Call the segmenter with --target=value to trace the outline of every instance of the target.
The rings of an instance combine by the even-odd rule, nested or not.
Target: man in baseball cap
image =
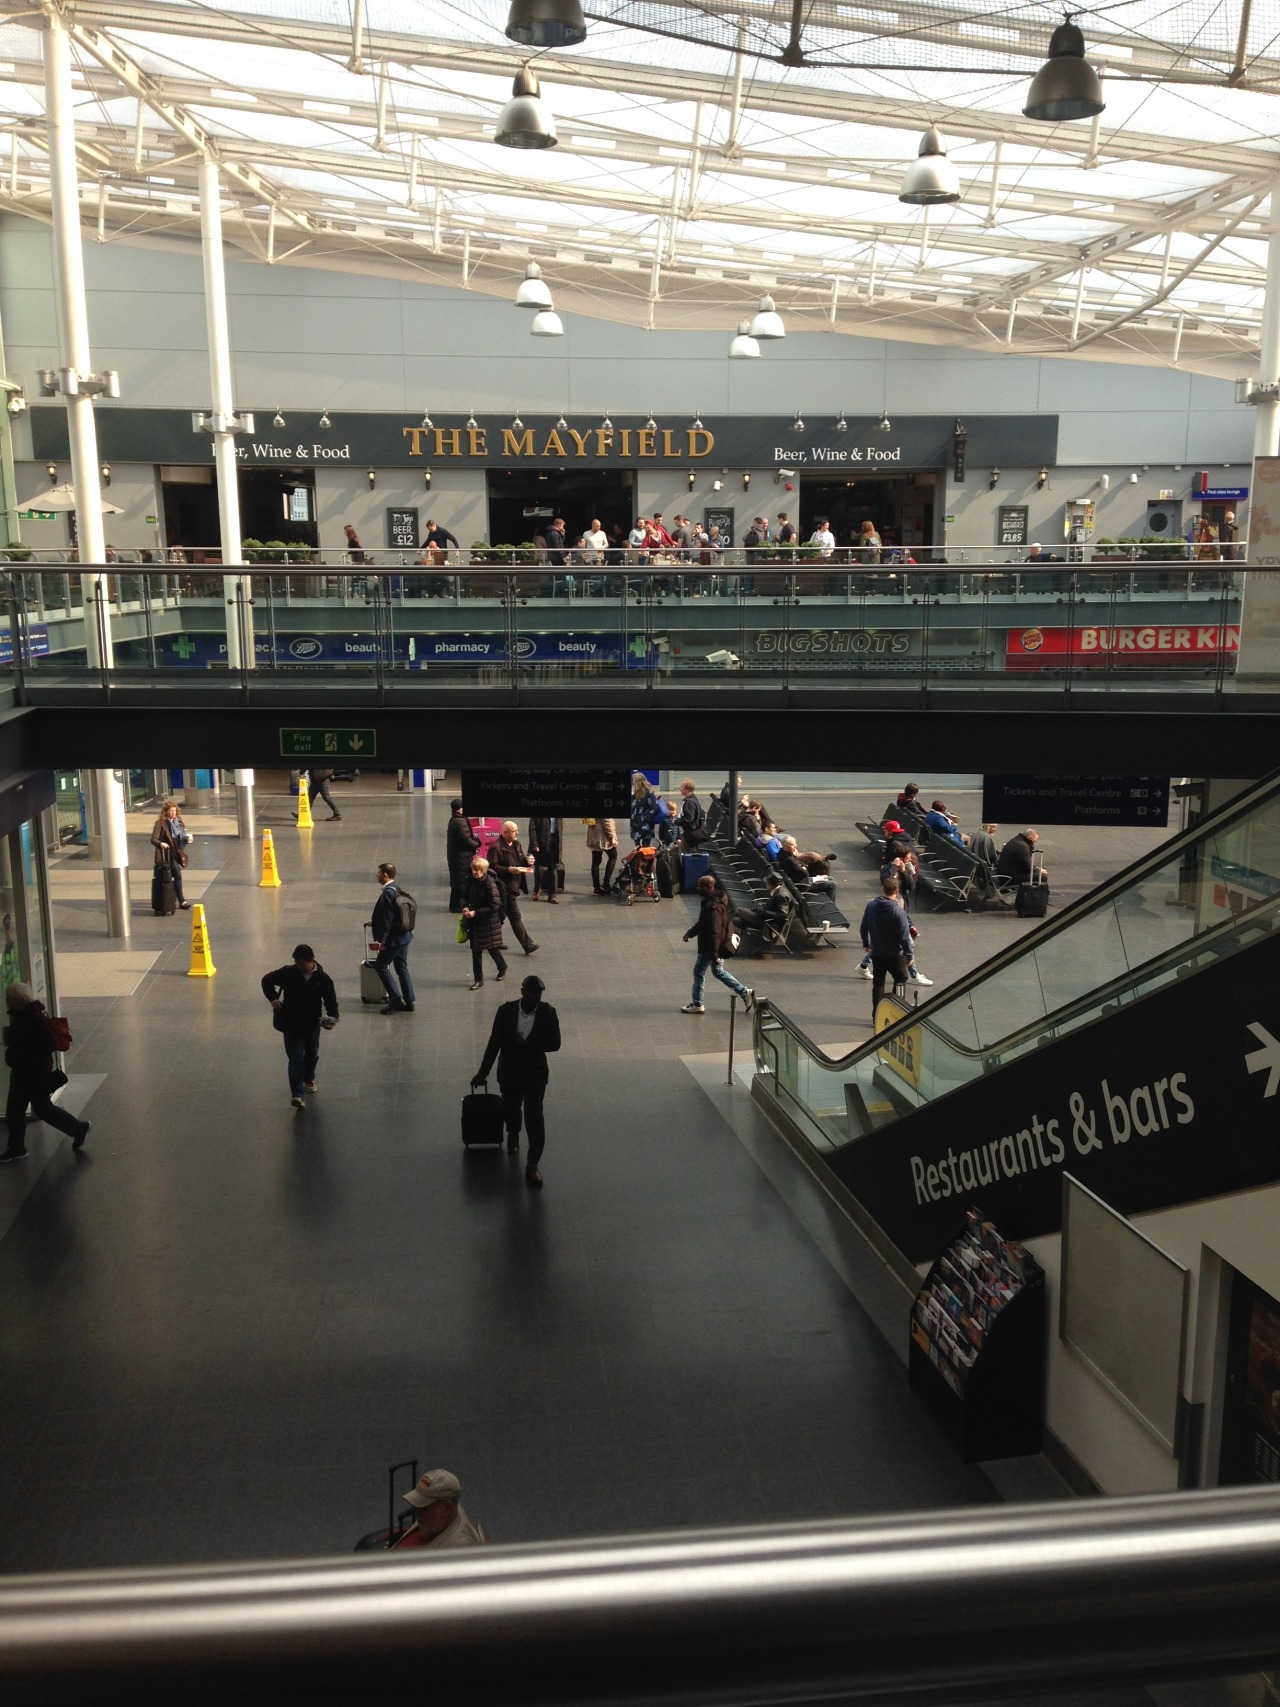
[[[483,1544],[485,1537],[479,1528],[471,1523],[460,1505],[460,1483],[452,1473],[443,1469],[427,1471],[403,1498],[416,1510],[414,1523],[395,1544],[396,1549],[423,1547],[457,1547]]]

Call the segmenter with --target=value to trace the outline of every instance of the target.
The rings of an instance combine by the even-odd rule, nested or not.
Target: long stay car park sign
[[[280,728],[280,752],[283,757],[306,758],[339,756],[366,759],[375,758],[377,753],[376,731],[372,729]]]

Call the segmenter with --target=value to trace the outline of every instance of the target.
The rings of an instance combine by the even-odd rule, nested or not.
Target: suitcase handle
[[[389,1549],[393,1545],[401,1528],[395,1508],[396,1493],[395,1488],[395,1480],[397,1472],[408,1467],[411,1474],[411,1487],[416,1485],[418,1478],[418,1464],[416,1459],[403,1461],[389,1467],[388,1475],[389,1483],[388,1534],[386,1545]]]

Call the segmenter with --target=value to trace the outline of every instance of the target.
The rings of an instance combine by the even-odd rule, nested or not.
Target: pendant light
[[[531,323],[530,330],[532,335],[547,337],[563,335],[563,325],[559,316],[550,306],[536,312]]]
[[[938,129],[931,126],[921,137],[917,159],[907,168],[898,197],[901,203],[922,206],[957,203],[961,197],[958,175],[948,156]]]
[[[556,146],[558,141],[554,118],[541,100],[539,80],[526,64],[513,79],[513,96],[502,109],[497,122],[494,141],[503,146],[526,149],[542,149]]]
[[[552,297],[548,286],[542,278],[539,266],[534,262],[530,262],[526,268],[524,278],[518,288],[514,303],[517,308],[546,309],[552,307]]]
[[[749,323],[748,332],[749,336],[758,340],[782,339],[785,335],[785,328],[781,318],[776,311],[774,301],[771,296],[765,295],[760,300],[758,311]]]
[[[505,33],[509,39],[521,45],[539,48],[557,48],[575,45],[585,40],[587,31],[579,0],[512,0]]]
[[[1068,17],[1053,32],[1049,45],[1049,57],[1034,78],[1028,92],[1023,116],[1046,122],[1059,122],[1093,117],[1105,109],[1100,80],[1093,68],[1085,60],[1085,42],[1082,32]]]
[[[737,333],[730,342],[729,355],[731,359],[752,359],[760,357],[760,348],[757,339],[750,334],[751,322],[745,318],[739,323]]]

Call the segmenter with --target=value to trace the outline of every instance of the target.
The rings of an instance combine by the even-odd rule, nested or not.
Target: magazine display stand
[[[960,1448],[964,1462],[1037,1453],[1042,1441],[1047,1348],[1044,1270],[1022,1246],[1005,1238],[973,1208],[963,1226],[935,1260],[913,1304],[910,1318],[909,1383],[934,1417]]]

